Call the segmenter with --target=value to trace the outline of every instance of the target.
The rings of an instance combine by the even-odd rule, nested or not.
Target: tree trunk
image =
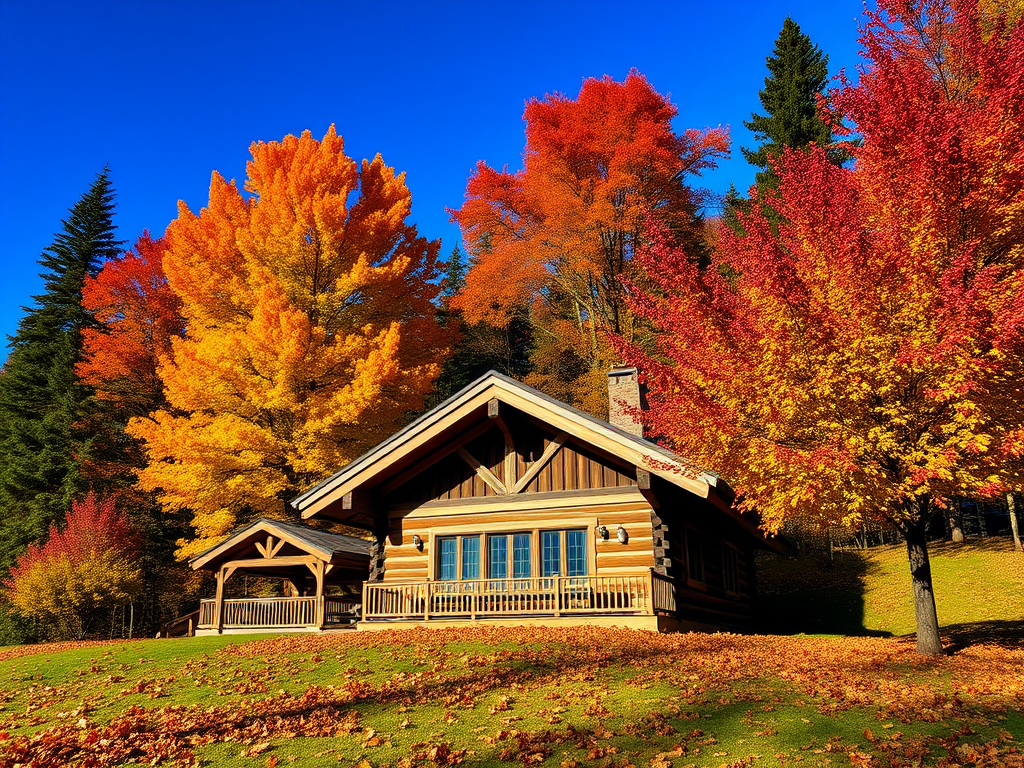
[[[1012,492],[1007,494],[1007,502],[1010,521],[1015,550],[1019,552],[1024,552],[1024,548],[1021,541],[1017,516],[1016,511],[1014,494]]]
[[[965,540],[962,528],[962,515],[959,498],[954,498],[952,501],[953,506],[951,507],[949,516],[951,532],[951,540],[955,543],[961,543]]]
[[[905,534],[912,581],[917,632],[917,641],[916,648],[919,653],[930,655],[941,655],[943,651],[940,638],[926,538],[927,516],[919,512],[914,520],[907,523]],[[925,508],[929,503],[925,498],[912,503]]]

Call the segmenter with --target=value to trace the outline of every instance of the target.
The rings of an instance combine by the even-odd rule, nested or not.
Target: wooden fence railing
[[[279,597],[227,599],[223,601],[222,627],[227,628],[273,628],[318,627],[317,608],[318,600],[323,599],[322,622],[323,626],[343,624],[358,619],[359,603],[350,599],[328,596],[322,597]],[[197,627],[203,629],[216,628],[216,599],[201,600]]]
[[[358,619],[360,606],[358,602],[350,599],[328,596],[324,598],[325,603],[324,612],[324,625],[330,625],[347,623]]]
[[[652,580],[652,587],[653,607],[655,612],[673,615],[677,612],[676,589],[674,580],[667,576],[652,570],[651,574]]]
[[[316,624],[317,597],[307,597],[275,598],[246,598],[225,600],[223,607],[223,626],[232,628],[245,627],[285,627],[312,626]]]
[[[674,593],[667,593],[662,582],[658,581],[656,597],[652,571],[618,576],[537,577],[522,579],[486,579],[459,581],[387,582],[364,584],[363,620],[406,618],[426,620],[444,617],[484,617],[531,615],[602,614],[653,614],[656,609],[668,610],[669,594],[674,611]]]

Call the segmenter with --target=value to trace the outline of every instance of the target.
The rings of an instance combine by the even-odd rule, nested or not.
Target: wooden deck
[[[489,579],[454,581],[423,581],[364,583],[362,623],[467,619],[471,621],[516,618],[675,615],[675,593],[672,581],[651,569],[633,574],[608,576],[543,577],[512,579]]]

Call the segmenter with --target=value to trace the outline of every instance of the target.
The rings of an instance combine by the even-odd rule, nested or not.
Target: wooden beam
[[[374,497],[365,491],[353,491],[345,494],[342,498],[342,509],[348,511],[352,511],[370,515],[374,512]]]
[[[276,543],[270,551],[269,557],[274,558],[281,549],[284,543],[286,542],[282,539],[276,542]],[[268,548],[270,543],[268,539]]]
[[[277,557],[272,559],[262,558],[236,560],[227,562],[223,564],[223,568],[229,568],[233,571],[238,568],[282,567],[285,566],[302,565],[303,566],[320,561],[322,560],[313,555],[297,556]]]
[[[315,622],[317,627],[322,628],[324,621],[324,592],[325,570],[323,561],[317,561],[314,573],[316,580],[316,595]]]
[[[647,470],[638,466],[636,469],[636,473],[638,488],[643,495],[655,510],[660,509],[660,504],[658,499],[652,488],[653,479],[651,473]]]
[[[218,633],[223,632],[223,611],[224,589],[224,580],[223,569],[218,569],[215,575],[216,583],[216,590],[214,616],[214,625]]]
[[[501,413],[500,400],[492,399],[488,404],[488,418],[493,420],[503,434],[504,440],[504,454],[502,474],[502,481],[506,488],[511,488],[515,482],[516,460],[516,451],[511,431]]]
[[[279,552],[284,543],[291,544],[301,551],[317,550],[329,555],[323,549],[295,537],[282,527],[275,526],[274,521],[268,520],[261,524],[274,531],[272,535],[276,545],[269,553],[272,558]],[[241,540],[237,534],[226,539],[214,549],[191,561],[192,569],[199,569],[225,555],[232,549],[237,546]],[[254,542],[256,548],[264,557],[268,557],[268,548],[260,542]],[[255,531],[245,531],[245,537],[260,533],[260,529],[256,527]],[[267,532],[265,527],[263,533]]]
[[[514,446],[506,442],[505,453],[503,464],[503,482],[507,488],[514,488],[516,472],[516,459],[517,455]]]
[[[524,474],[515,484],[512,490],[512,494],[518,494],[529,485],[560,448],[564,445],[568,438],[567,433],[561,431],[547,447],[540,457],[534,462],[530,466]]]
[[[436,463],[442,460],[453,453],[459,448],[492,428],[493,424],[489,421],[483,421],[437,451],[430,454],[418,461],[382,486],[379,491],[383,494],[388,494],[406,482]]]
[[[500,495],[508,495],[508,490],[502,482],[486,467],[463,447],[460,447],[457,452],[466,462],[494,491]]]

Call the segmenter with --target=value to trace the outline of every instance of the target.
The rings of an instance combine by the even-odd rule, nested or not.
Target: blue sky
[[[857,63],[862,0],[720,0],[713,2],[289,2],[219,0],[48,2],[44,0],[1,0],[0,21],[0,335],[13,333],[23,306],[40,290],[37,261],[71,206],[107,162],[118,194],[116,221],[121,239],[132,241],[146,228],[158,236],[174,216],[180,198],[196,211],[205,204],[212,170],[242,181],[250,143],[309,129],[319,138],[333,122],[356,159],[381,153],[387,163],[406,173],[413,196],[413,219],[423,235],[442,239],[446,254],[460,237],[444,208],[461,206],[466,180],[478,160],[518,169],[524,144],[523,105],[528,98],[558,91],[575,96],[584,78],[607,75],[621,80],[634,66],[679,108],[676,129],[728,125],[732,132],[734,156],[704,178],[704,185],[723,193],[731,181],[744,190],[754,179],[738,148],[752,141],[742,122],[757,108],[768,54],[787,14],[829,55],[831,75],[843,68],[852,76]]]

